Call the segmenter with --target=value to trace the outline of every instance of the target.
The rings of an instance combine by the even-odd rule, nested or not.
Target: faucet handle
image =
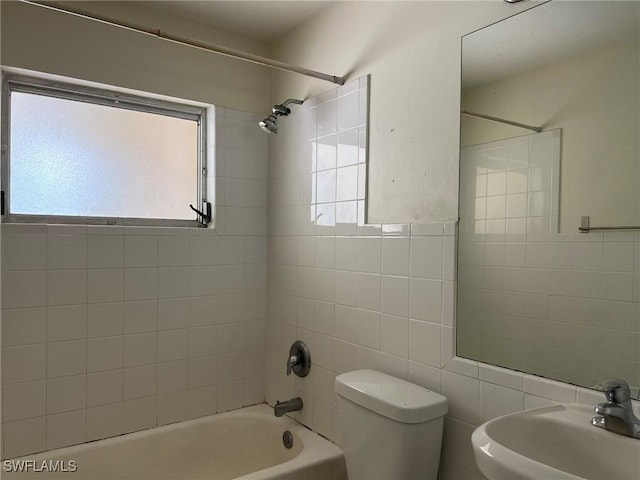
[[[631,397],[630,388],[626,381],[618,378],[605,380],[605,381],[597,386],[598,390],[603,392],[609,402],[619,403],[620,404],[629,401]]]
[[[299,362],[298,355],[294,354],[290,354],[290,355],[287,361],[287,373],[286,371],[287,376],[291,375],[293,367],[296,366]]]

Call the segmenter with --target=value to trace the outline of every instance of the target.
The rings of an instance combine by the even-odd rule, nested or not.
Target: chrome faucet
[[[280,417],[287,413],[302,410],[303,406],[303,400],[299,397],[297,397],[283,402],[277,401],[274,407],[274,413],[276,417]]]
[[[594,410],[598,415],[592,418],[592,425],[617,433],[635,438],[640,439],[640,420],[635,416],[631,400],[631,395],[629,386],[624,380],[618,379],[610,379],[599,385],[599,389],[604,392],[607,402],[596,404]]]

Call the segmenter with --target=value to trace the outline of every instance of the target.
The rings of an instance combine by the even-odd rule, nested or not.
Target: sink
[[[640,440],[613,433],[590,425],[594,415],[593,408],[585,405],[569,404],[530,410],[507,415],[490,420],[477,428],[472,435],[472,443],[476,462],[481,472],[490,480],[514,480],[518,479],[537,480],[565,479],[608,480],[640,480]]]

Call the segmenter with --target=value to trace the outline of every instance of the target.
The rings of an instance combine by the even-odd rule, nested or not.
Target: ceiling
[[[287,32],[319,11],[331,5],[334,1],[311,0],[307,1],[283,0],[278,1],[268,0],[261,1],[251,0],[218,0],[214,1],[172,0],[161,0],[157,1],[135,1],[140,6],[157,10],[190,20],[208,24],[228,31],[238,33],[265,42],[272,40]]]

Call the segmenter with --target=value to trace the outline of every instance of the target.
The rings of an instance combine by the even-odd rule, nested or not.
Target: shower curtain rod
[[[507,120],[497,117],[481,114],[466,111],[462,110],[461,113],[463,115],[475,117],[489,120],[527,129],[540,133],[542,130],[542,128]]]
[[[345,84],[345,77],[330,75],[305,68],[242,51],[185,37],[170,34],[157,29],[153,29],[143,26],[94,14],[90,14],[67,6],[63,7],[30,0],[19,0],[24,3],[80,17],[86,19],[156,37],[163,40],[204,50],[262,65],[282,70],[296,73],[341,85]]]

